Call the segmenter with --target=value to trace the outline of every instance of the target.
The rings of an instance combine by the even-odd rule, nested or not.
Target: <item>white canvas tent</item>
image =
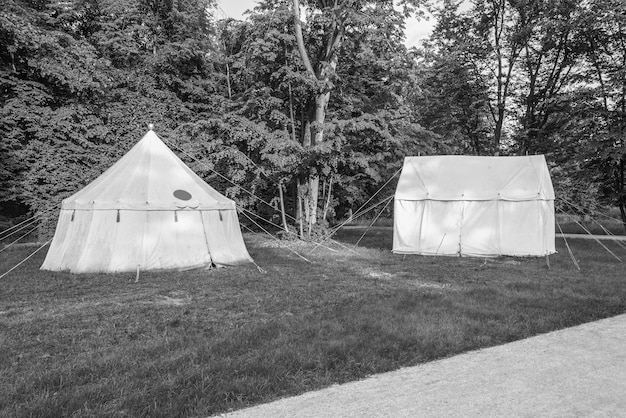
[[[188,167],[150,130],[130,151],[89,185],[63,201],[55,234],[41,269],[76,273],[91,272],[114,272],[165,269],[182,269],[239,264],[252,261],[243,242],[234,201],[222,195],[207,184]]]
[[[393,253],[405,254],[483,256],[509,255],[514,256],[544,256],[555,252],[554,192],[544,155],[517,157],[441,156],[406,157],[395,195]]]

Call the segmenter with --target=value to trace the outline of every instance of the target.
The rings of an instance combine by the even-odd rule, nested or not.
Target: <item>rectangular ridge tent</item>
[[[143,270],[178,269],[231,265],[252,262],[241,234],[235,203],[218,192],[200,178],[171,151],[151,129],[131,150],[90,184],[63,201],[54,237],[41,269],[76,273],[95,272],[117,272]]]
[[[394,204],[394,220],[393,253],[404,254],[478,256],[544,256],[555,252],[554,192],[544,155],[530,156],[496,157],[474,156],[442,156],[406,157],[396,190]]]

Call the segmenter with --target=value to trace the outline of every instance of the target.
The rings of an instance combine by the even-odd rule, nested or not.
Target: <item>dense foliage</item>
[[[0,0],[0,206],[3,218],[18,218],[43,213],[105,170],[143,135],[148,123],[209,183],[244,206],[278,223],[278,188],[283,189],[289,222],[308,218],[308,222],[342,219],[364,202],[399,169],[404,155],[452,153],[485,154],[546,153],[559,196],[588,208],[604,203],[618,205],[626,221],[624,120],[626,115],[626,11],[620,0],[439,1],[429,8],[437,22],[433,35],[417,49],[404,46],[404,17],[427,7],[417,0],[405,1],[393,8],[389,1],[264,0],[242,21],[216,18],[215,0]]]
[[[451,0],[443,0],[435,11],[437,25],[431,37],[419,51],[421,92],[414,100],[418,122],[448,139],[457,152],[470,153],[527,154],[546,153],[559,199],[557,203],[572,202],[584,212],[601,205],[617,205],[626,226],[624,167],[626,162],[623,144],[626,83],[625,69],[626,9],[622,1],[530,0],[476,0],[470,3]]]

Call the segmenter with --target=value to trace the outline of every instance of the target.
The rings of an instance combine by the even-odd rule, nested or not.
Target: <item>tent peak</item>
[[[150,123],[148,124],[148,128],[151,132],[154,128],[154,124]]]

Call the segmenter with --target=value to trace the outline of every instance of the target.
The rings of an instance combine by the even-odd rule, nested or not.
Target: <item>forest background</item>
[[[243,206],[278,223],[279,189],[284,192],[287,214],[310,225],[342,220],[369,198],[401,167],[404,156],[446,154],[493,155],[545,154],[558,195],[578,205],[582,212],[611,207],[619,208],[625,225],[626,9],[622,0],[474,0],[461,2],[414,0],[262,0],[244,21],[221,18],[214,0],[0,0],[0,222],[8,226],[31,215],[43,216],[41,235],[52,232],[59,202],[90,182],[133,146],[153,122],[155,129],[205,181]],[[432,34],[417,47],[405,47],[404,19],[430,13],[436,21]],[[393,193],[393,183],[387,183],[385,195]]]

